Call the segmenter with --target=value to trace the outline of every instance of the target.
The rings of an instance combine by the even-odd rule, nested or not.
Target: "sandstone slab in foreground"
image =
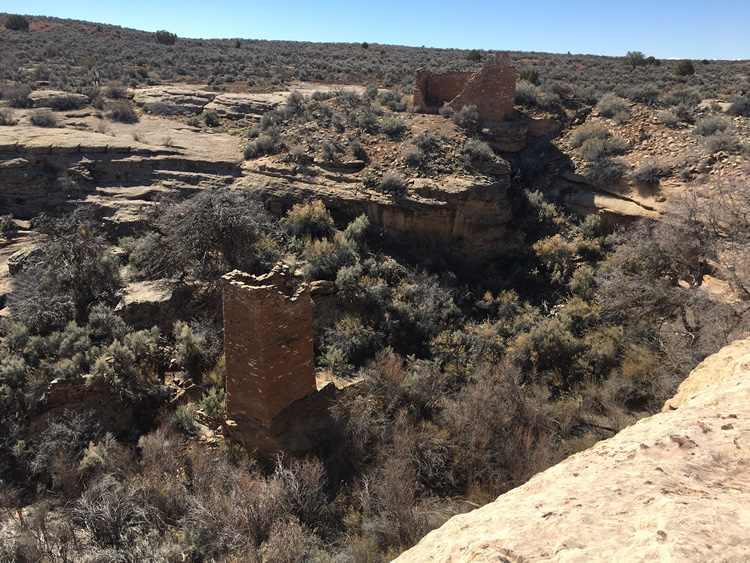
[[[396,560],[407,562],[651,561],[750,561],[750,339],[735,342],[708,358],[691,373],[662,413],[642,420],[605,441],[558,464],[478,510],[454,517]]]

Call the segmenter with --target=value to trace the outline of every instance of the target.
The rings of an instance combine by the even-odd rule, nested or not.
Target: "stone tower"
[[[294,402],[316,391],[316,385],[313,356],[312,315],[309,285],[303,284],[293,293],[291,287],[291,275],[287,266],[279,262],[268,274],[253,277],[237,270],[222,276],[226,373],[227,418],[232,420],[259,423],[263,426],[270,426],[274,417]]]

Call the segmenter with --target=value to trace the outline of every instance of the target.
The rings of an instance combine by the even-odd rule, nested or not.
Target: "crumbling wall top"
[[[275,416],[296,401],[316,391],[312,329],[312,314],[309,285],[303,284],[295,290],[292,284],[292,275],[288,266],[280,262],[267,274],[257,277],[236,270],[222,276],[223,294],[224,335],[226,366],[227,417],[236,421],[249,421],[270,427]]]
[[[267,292],[274,291],[290,301],[294,301],[310,289],[306,282],[301,284],[296,290],[292,291],[292,274],[288,265],[281,261],[276,263],[273,269],[267,273],[259,276],[248,274],[239,270],[235,270],[226,274],[222,278],[223,282],[229,286],[249,292]]]

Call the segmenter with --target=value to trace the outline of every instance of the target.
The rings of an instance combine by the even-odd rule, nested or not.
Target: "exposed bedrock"
[[[747,561],[750,557],[750,471],[750,338],[731,344],[702,362],[681,385],[676,395],[666,403],[663,412],[640,421],[617,434],[543,472],[489,504],[470,513],[456,516],[396,560],[405,562],[638,561]]]
[[[142,209],[150,205],[159,194],[170,191],[184,191],[189,193],[202,188],[230,184],[241,174],[239,149],[234,138],[215,137],[206,149],[205,137],[187,132],[168,131],[163,134],[174,134],[168,141],[147,142],[154,132],[145,124],[130,135],[113,135],[67,128],[45,129],[33,127],[8,129],[0,142],[0,210],[20,218],[30,218],[39,213],[64,211],[75,205],[89,205],[111,226],[127,228],[129,224],[139,221]],[[159,125],[151,123],[153,129]]]
[[[263,196],[274,212],[279,213],[300,201],[321,199],[327,207],[353,217],[364,213],[372,223],[397,232],[415,234],[443,244],[452,244],[470,260],[479,261],[499,255],[505,236],[506,226],[512,215],[507,193],[510,183],[509,173],[505,169],[497,171],[493,178],[449,177],[438,180],[419,178],[412,180],[403,195],[389,195],[362,188],[353,171],[327,169],[318,167],[303,170],[292,164],[279,163],[269,159],[259,159],[245,165],[245,176],[238,183],[262,187]]]

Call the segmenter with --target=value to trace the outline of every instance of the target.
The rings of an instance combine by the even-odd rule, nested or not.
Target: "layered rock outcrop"
[[[747,561],[750,557],[750,471],[750,339],[735,342],[701,363],[681,385],[676,396],[666,403],[664,412],[642,420],[605,441],[558,464],[478,510],[454,517],[396,560],[406,562],[636,561]]]
[[[80,94],[54,90],[37,90],[30,93],[29,97],[34,107],[53,107],[57,108],[62,107],[66,109],[75,108],[79,108],[90,103],[87,96]]]
[[[108,124],[106,133],[68,128],[50,128],[19,126],[4,128],[0,146],[0,184],[3,188],[0,198],[0,209],[19,218],[30,218],[43,211],[59,211],[69,205],[88,205],[94,207],[104,220],[114,225],[130,225],[141,220],[143,207],[149,207],[160,192],[196,189],[232,183],[240,173],[241,156],[237,141],[229,135],[213,135],[210,143],[200,134],[181,124],[163,119],[145,117],[136,125]],[[86,123],[97,120],[84,111],[70,119]]]
[[[351,217],[366,214],[372,224],[401,233],[416,234],[439,244],[452,244],[470,260],[480,261],[497,256],[502,250],[502,243],[506,237],[506,226],[512,218],[511,206],[507,198],[507,192],[510,186],[510,170],[508,166],[495,169],[492,177],[449,176],[439,179],[415,178],[402,195],[390,195],[362,188],[356,170],[334,169],[322,167],[303,169],[294,164],[282,163],[270,158],[262,158],[246,163],[244,178],[237,183],[262,187],[263,196],[275,213],[281,213],[300,201],[319,199],[329,208]]]
[[[185,86],[167,85],[138,89],[133,92],[133,101],[138,105],[143,107],[148,111],[157,112],[170,115],[189,115],[201,113],[206,105],[216,97],[215,93]]]
[[[152,113],[170,115],[190,115],[199,114],[205,110],[215,110],[220,117],[230,119],[252,119],[259,120],[263,113],[274,109],[285,102],[290,92],[256,93],[217,93],[186,85],[165,85],[138,89],[133,91],[133,102]]]

